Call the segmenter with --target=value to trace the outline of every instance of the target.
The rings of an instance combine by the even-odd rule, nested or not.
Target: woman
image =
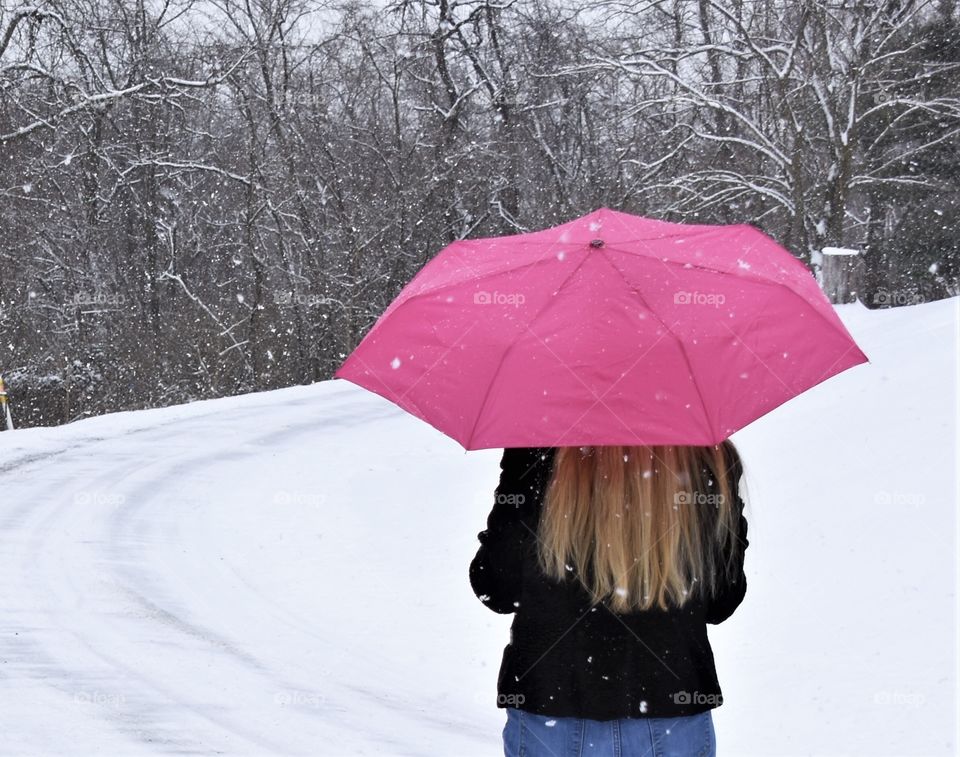
[[[498,677],[498,705],[508,713],[503,735],[505,757],[551,755],[636,755],[688,757],[717,754],[711,710],[723,703],[706,626],[727,619],[745,597],[744,553],[749,541],[739,485],[743,465],[732,441],[713,446],[505,448],[494,503],[469,573],[476,596],[495,612],[515,614]]]

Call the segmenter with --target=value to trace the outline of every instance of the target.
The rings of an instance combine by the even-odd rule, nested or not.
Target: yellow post
[[[13,430],[14,428],[8,401],[8,396],[5,389],[5,385],[2,376],[0,376],[0,411],[4,418],[7,430]]]

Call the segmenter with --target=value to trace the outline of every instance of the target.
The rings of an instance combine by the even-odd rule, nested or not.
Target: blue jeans
[[[694,715],[672,718],[632,718],[604,721],[569,717],[565,718],[540,715],[508,707],[506,724],[503,730],[504,755],[510,757],[716,757],[715,732],[711,710]]]

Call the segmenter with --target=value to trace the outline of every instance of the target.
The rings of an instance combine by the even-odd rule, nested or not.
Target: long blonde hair
[[[708,597],[723,578],[731,578],[737,568],[732,558],[740,518],[735,499],[742,462],[730,440],[714,446],[614,446],[557,448],[540,518],[537,550],[541,570],[556,580],[570,579],[573,573],[596,602],[604,602],[616,613],[681,606],[697,592]]]

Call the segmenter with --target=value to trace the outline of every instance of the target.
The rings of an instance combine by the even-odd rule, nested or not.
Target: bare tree
[[[386,6],[327,0],[158,0],[43,0],[33,3],[0,0],[0,362],[22,426],[61,422],[89,414],[303,383],[329,377],[404,284],[445,244],[463,237],[510,233],[552,225],[604,205],[674,221],[755,223],[816,268],[823,245],[862,247],[871,306],[957,294],[960,233],[960,55],[957,13],[953,0],[826,3],[777,0],[676,0],[643,4],[601,0],[398,0]]]

